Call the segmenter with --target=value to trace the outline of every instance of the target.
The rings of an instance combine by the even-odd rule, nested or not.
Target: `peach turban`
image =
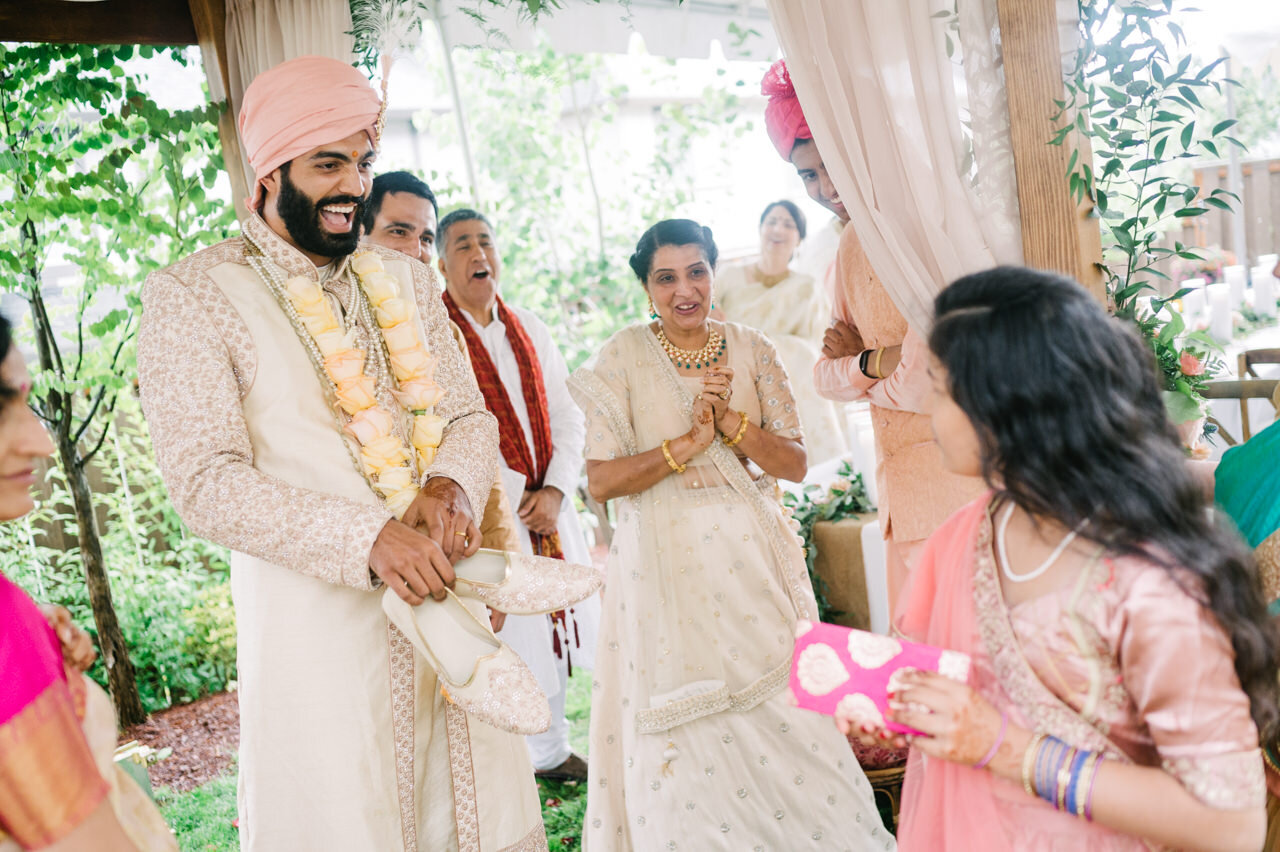
[[[282,63],[256,76],[245,91],[238,121],[239,134],[249,161],[256,174],[249,204],[254,210],[262,201],[262,179],[283,164],[319,146],[344,139],[363,129],[376,146],[375,126],[381,106],[378,94],[361,72],[341,60],[317,56],[303,56]]]
[[[789,161],[796,139],[813,139],[789,75],[785,60],[780,59],[771,66],[761,83],[761,93],[769,98],[765,111],[765,124],[771,140],[783,159]]]

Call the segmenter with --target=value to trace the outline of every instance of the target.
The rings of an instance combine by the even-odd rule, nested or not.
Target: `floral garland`
[[[268,283],[308,349],[311,358],[336,403],[350,419],[340,428],[360,446],[357,467],[398,519],[403,516],[418,493],[421,478],[434,459],[443,436],[444,420],[433,412],[444,392],[434,380],[436,362],[415,327],[413,302],[400,298],[398,281],[385,270],[378,254],[366,251],[353,255],[350,262],[359,284],[356,308],[382,331],[379,344],[398,386],[389,391],[413,419],[408,442],[396,435],[397,414],[378,402],[376,381],[366,370],[367,354],[356,347],[352,330],[343,330],[321,285],[309,276],[295,276],[281,282],[261,257],[250,258],[252,264]]]

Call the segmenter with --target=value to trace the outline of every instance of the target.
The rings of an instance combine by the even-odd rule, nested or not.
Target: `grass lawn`
[[[231,772],[187,793],[175,793],[161,787],[155,795],[164,816],[177,835],[181,852],[239,852],[238,830],[233,823],[236,818],[236,774]],[[539,782],[540,800],[550,848],[559,852],[575,852],[581,848],[580,835],[586,804],[586,786],[572,783]],[[571,726],[570,741],[575,751],[586,756],[591,677],[589,672],[578,670],[570,680],[565,712]]]

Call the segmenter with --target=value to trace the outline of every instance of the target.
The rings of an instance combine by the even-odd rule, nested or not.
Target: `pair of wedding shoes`
[[[551,719],[547,698],[522,659],[494,634],[485,618],[476,614],[463,598],[470,598],[504,613],[520,615],[543,614],[563,609],[596,593],[603,581],[595,569],[562,560],[484,549],[454,565],[457,582],[442,601],[430,599],[415,607],[407,603],[388,587],[382,598],[383,612],[437,672],[444,697],[478,719],[496,727],[517,734],[537,734],[548,729]]]

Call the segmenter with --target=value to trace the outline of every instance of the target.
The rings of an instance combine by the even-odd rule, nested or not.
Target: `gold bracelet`
[[[1034,798],[1037,794],[1033,785],[1032,770],[1038,750],[1047,735],[1043,732],[1035,734],[1024,752],[1022,767],[1022,778],[1024,789],[1028,794]]]
[[[1101,756],[1101,752],[1090,752],[1081,765],[1080,772],[1076,779],[1075,814],[1078,818],[1084,818],[1086,799],[1083,782],[1088,777],[1092,767]]]
[[[722,435],[722,440],[725,445],[729,447],[734,447],[742,440],[746,432],[749,420],[748,415],[745,411],[740,413],[741,421],[735,437],[731,440],[726,436]]]
[[[685,473],[687,465],[677,463],[669,450],[670,440],[664,440],[662,443],[662,451],[667,463],[673,472],[678,473]]]
[[[1070,780],[1071,767],[1078,752],[1077,748],[1071,747],[1068,751],[1064,760],[1057,773],[1055,795],[1057,811],[1065,811],[1066,807],[1065,799]]]
[[[885,349],[883,348],[876,349],[876,360],[873,369],[877,379],[882,380],[884,376],[881,370],[881,364]]]

